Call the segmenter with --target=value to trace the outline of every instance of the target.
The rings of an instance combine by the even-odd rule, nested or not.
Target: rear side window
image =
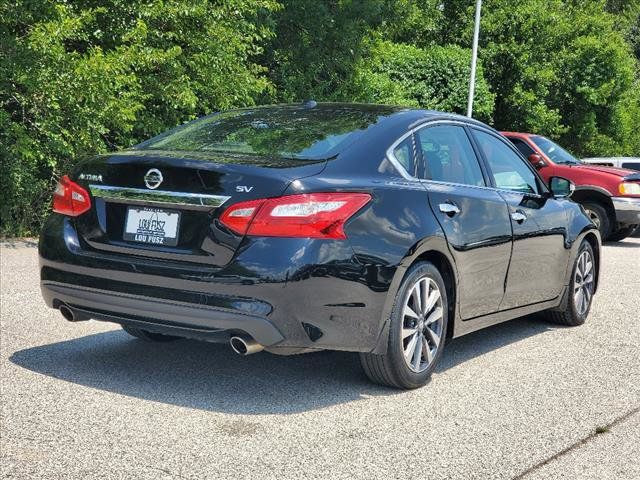
[[[415,175],[415,167],[412,142],[410,136],[403,141],[395,148],[393,152],[395,157],[398,161],[411,176]]]
[[[516,138],[509,138],[509,139],[523,156],[527,159],[530,155],[535,153],[533,149],[524,141],[520,139]]]
[[[530,193],[539,194],[539,189],[536,176],[527,165],[505,142],[494,136],[486,132],[474,129],[473,133],[491,170],[496,188],[516,191],[524,193]]]
[[[640,162],[624,162],[626,163],[622,163],[621,167],[630,169],[639,170],[640,172]]]
[[[455,125],[437,125],[420,129],[416,135],[419,152],[424,163],[425,175],[427,179],[451,183],[479,186],[486,186],[480,166],[469,139],[463,127]]]

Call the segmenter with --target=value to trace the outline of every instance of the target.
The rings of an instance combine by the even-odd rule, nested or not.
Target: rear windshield
[[[334,157],[359,137],[367,127],[378,120],[384,112],[379,108],[356,108],[352,106],[319,105],[314,108],[305,108],[298,106],[279,106],[231,111],[212,115],[192,122],[138,145],[136,149],[222,153],[292,158],[302,160],[318,160]]]

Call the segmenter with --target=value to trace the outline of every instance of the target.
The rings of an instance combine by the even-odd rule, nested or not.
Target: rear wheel
[[[599,231],[603,241],[608,239],[611,233],[612,223],[606,208],[601,203],[587,202],[581,203],[587,214]]]
[[[427,383],[443,351],[447,326],[448,307],[446,290],[442,276],[432,263],[422,262],[411,267],[397,292],[390,318],[390,324],[387,351],[384,355],[365,353],[360,354],[361,363],[366,374],[373,382],[397,388],[408,389],[421,387]]]
[[[570,283],[566,301],[563,307],[548,312],[548,319],[559,324],[570,326],[575,326],[582,325],[586,320],[590,309],[595,288],[596,263],[592,247],[588,241],[583,240],[574,264],[571,283]]]
[[[174,336],[161,334],[153,332],[126,325],[122,325],[123,330],[132,336],[146,341],[153,342],[168,342],[180,339],[181,337]]]
[[[609,235],[608,240],[616,242],[624,239],[635,233],[639,225],[630,225],[632,226],[627,226],[619,229],[615,231]]]

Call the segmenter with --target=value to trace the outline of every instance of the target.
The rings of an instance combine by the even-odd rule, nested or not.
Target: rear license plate
[[[160,209],[144,207],[128,207],[127,212],[124,234],[123,236],[124,240],[150,244],[169,246],[175,246],[178,242],[178,231],[179,227],[180,213]]]

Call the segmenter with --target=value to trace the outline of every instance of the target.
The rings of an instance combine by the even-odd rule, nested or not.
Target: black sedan
[[[416,388],[426,383],[443,351],[445,340],[529,313],[545,311],[549,319],[570,326],[584,323],[599,281],[600,235],[580,206],[570,201],[571,183],[555,176],[547,186],[505,137],[480,122],[451,114],[386,106],[308,103],[250,108],[215,114],[193,121],[125,151],[90,158],[60,180],[54,195],[53,209],[40,238],[41,287],[46,303],[71,321],[94,319],[118,323],[132,336],[159,342],[185,337],[229,343],[236,353],[249,354],[263,350],[284,355],[327,349],[359,352],[363,369],[373,381],[400,388]]]

